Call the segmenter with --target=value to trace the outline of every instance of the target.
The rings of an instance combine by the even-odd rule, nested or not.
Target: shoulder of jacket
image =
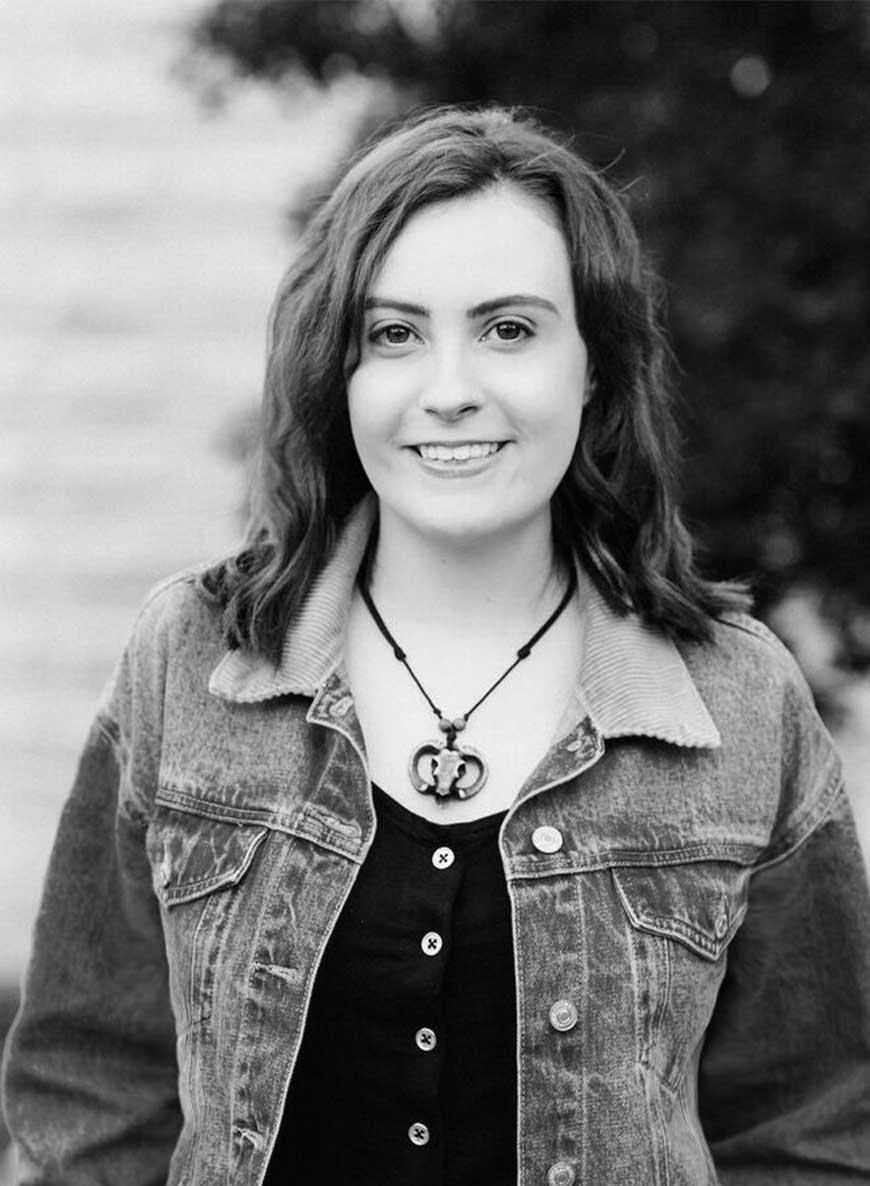
[[[731,663],[738,672],[742,669],[755,672],[774,683],[785,685],[795,684],[803,691],[808,691],[806,680],[794,655],[782,640],[765,624],[747,613],[734,612],[725,614],[714,620],[714,635],[713,642],[716,652]]]
[[[769,627],[747,614],[736,613],[724,615],[715,621],[713,645],[699,648],[710,655],[706,672],[700,655],[686,657],[690,666],[697,665],[705,685],[702,692],[717,722],[728,721],[734,750],[748,756],[749,763],[743,777],[749,786],[764,766],[768,766],[779,790],[770,831],[770,841],[762,863],[779,860],[800,845],[834,808],[843,778],[839,755],[815,705],[813,694],[794,655]]]
[[[188,663],[200,656],[205,662],[210,654],[215,655],[214,663],[223,649],[220,608],[199,588],[199,576],[208,566],[204,564],[189,567],[164,578],[151,587],[140,604],[125,648],[103,692],[98,707],[98,714],[113,716],[121,712],[123,703],[135,697],[136,691],[163,685],[166,670],[178,662]]]
[[[193,566],[161,580],[149,590],[142,603],[126,645],[97,705],[96,725],[115,750],[117,761],[129,768],[120,804],[130,817],[141,821],[148,820],[159,775],[164,729],[168,714],[179,720],[201,712],[210,673],[225,651],[220,607],[200,590],[198,578],[206,566]]]
[[[777,650],[784,648],[784,644],[772,630],[762,622],[748,613],[735,611],[725,613],[714,620],[717,625],[729,630],[741,632],[741,633],[760,640],[765,644]]]
[[[178,571],[158,581],[146,593],[140,605],[133,625],[133,640],[142,635],[151,636],[155,630],[172,632],[178,628],[187,629],[195,623],[208,624],[219,618],[220,612],[215,605],[199,587],[199,577],[210,565],[202,563]]]
[[[818,715],[812,691],[794,655],[769,627],[746,613],[732,613],[713,620],[713,639],[703,643],[693,643],[680,647],[684,661],[714,719],[727,722],[744,738],[769,729],[777,721],[783,725],[798,726],[803,722],[815,729]]]
[[[197,593],[197,586],[200,576],[211,566],[206,562],[189,566],[175,572],[159,580],[147,590],[140,607],[140,615],[146,611],[152,604],[170,601],[184,600],[192,592]]]

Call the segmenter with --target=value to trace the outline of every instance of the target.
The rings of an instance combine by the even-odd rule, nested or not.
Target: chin
[[[467,504],[472,500],[467,500],[465,506],[457,505],[451,513],[442,508],[442,513],[433,514],[431,506],[428,513],[408,518],[408,522],[422,535],[440,543],[463,547],[479,546],[500,537],[507,537],[524,531],[537,516],[506,516],[503,508],[481,507],[477,509]],[[546,510],[546,520],[549,525],[549,506]]]

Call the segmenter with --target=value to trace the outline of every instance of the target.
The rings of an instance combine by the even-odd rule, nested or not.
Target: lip
[[[427,447],[443,447],[451,450],[464,447],[496,445],[496,452],[501,450],[508,442],[504,439],[488,438],[469,438],[467,439],[441,440],[425,440],[409,445],[408,448],[420,455],[420,449]]]
[[[489,444],[504,445],[506,441],[493,438],[470,438],[466,439],[436,440],[424,440],[408,447],[416,449],[429,445],[434,446],[444,446],[450,448],[457,448],[464,445],[484,445]]]
[[[485,456],[459,461],[454,460],[448,461],[424,458],[419,451],[419,445],[409,446],[408,450],[423,469],[428,473],[442,477],[455,478],[470,477],[488,470],[498,463],[508,442],[503,440],[496,441],[477,438],[473,440],[431,441],[420,442],[420,445],[443,445],[449,448],[456,448],[462,445],[485,444],[496,443],[499,447],[495,452]]]

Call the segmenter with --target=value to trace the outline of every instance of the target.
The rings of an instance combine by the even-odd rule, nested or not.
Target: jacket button
[[[441,951],[443,944],[442,937],[435,931],[425,933],[421,941],[421,947],[424,953],[429,956],[435,956]]]
[[[432,856],[432,864],[437,869],[447,869],[454,863],[455,855],[452,849],[448,846],[443,846],[436,849]]]
[[[430,1141],[430,1135],[428,1127],[424,1124],[420,1123],[413,1123],[408,1130],[408,1136],[412,1144],[416,1146],[424,1146]]]
[[[551,1007],[549,1011],[549,1020],[552,1027],[559,1032],[566,1032],[576,1027],[578,1016],[576,1008],[570,1000],[558,1000]]]
[[[559,851],[563,845],[562,833],[557,828],[547,825],[541,825],[532,832],[532,843],[535,849],[542,853],[551,854]]]
[[[415,1043],[420,1050],[426,1052],[433,1050],[437,1044],[437,1038],[435,1033],[430,1027],[422,1027],[415,1033]]]
[[[573,1186],[575,1179],[575,1171],[569,1163],[565,1162],[557,1162],[552,1165],[548,1171],[547,1178],[548,1186]]]
[[[714,933],[717,939],[721,939],[724,938],[728,930],[728,919],[726,914],[722,912],[716,919],[714,925]]]

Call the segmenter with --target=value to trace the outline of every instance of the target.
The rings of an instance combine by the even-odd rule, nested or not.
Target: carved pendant
[[[409,773],[412,784],[417,791],[424,794],[433,794],[442,805],[451,796],[462,800],[470,798],[482,789],[488,777],[488,769],[484,758],[473,748],[456,746],[455,738],[449,735],[443,742],[428,741],[417,747],[411,755]]]

